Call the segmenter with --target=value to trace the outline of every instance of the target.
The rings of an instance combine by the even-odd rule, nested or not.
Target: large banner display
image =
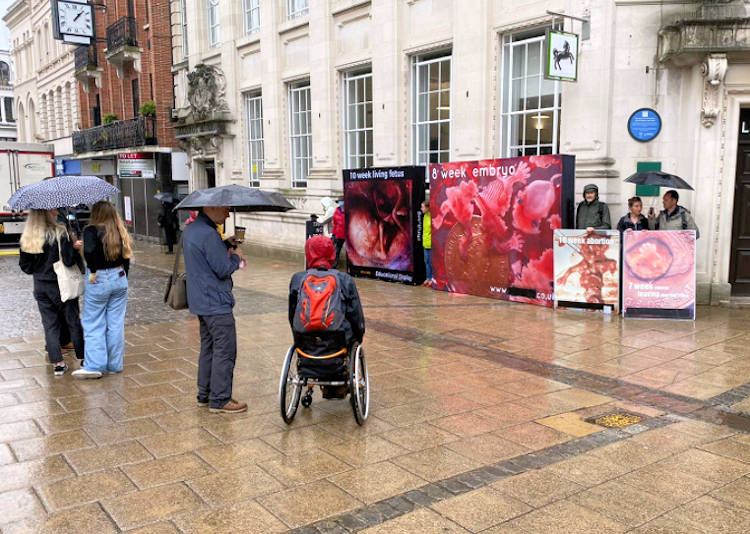
[[[679,230],[678,231],[638,232],[629,231],[624,233],[623,260],[623,313],[625,317],[665,318],[694,320],[696,307],[695,230]]]
[[[619,301],[619,279],[620,235],[618,231],[604,230],[595,230],[589,233],[584,230],[562,230],[554,230],[554,273],[555,307],[601,310],[607,313],[617,312]]]
[[[573,226],[574,156],[548,155],[454,163],[430,164],[430,207],[432,218],[432,249],[433,271],[436,289],[493,298],[553,306],[553,233],[555,229]]]
[[[346,217],[346,239],[348,270],[351,275],[412,284],[423,283],[425,272],[422,247],[417,237],[420,204],[424,199],[425,167],[410,166],[402,167],[343,170],[344,190],[344,209]]]

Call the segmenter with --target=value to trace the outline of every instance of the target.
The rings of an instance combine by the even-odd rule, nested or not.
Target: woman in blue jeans
[[[82,317],[82,324],[84,332],[85,359],[82,367],[71,374],[77,378],[99,378],[106,373],[117,373],[122,371],[125,346],[124,333],[124,325],[128,286],[127,277],[132,250],[132,240],[113,204],[105,200],[93,205],[90,225],[85,228],[83,234],[84,257],[87,263],[87,279]]]

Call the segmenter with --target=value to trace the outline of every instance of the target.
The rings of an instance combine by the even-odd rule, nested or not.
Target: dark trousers
[[[169,252],[173,252],[173,247],[177,240],[177,232],[173,225],[168,225],[164,227],[165,235],[165,241]]]
[[[199,316],[201,346],[198,371],[198,401],[203,402],[209,401],[211,408],[222,408],[232,396],[233,371],[236,358],[236,335],[235,320],[231,313],[227,314],[208,316]]]
[[[335,262],[333,266],[335,269],[338,265],[339,261],[340,253],[345,243],[345,239],[334,238],[335,252]]]
[[[67,321],[66,323],[64,312],[60,311],[58,315],[58,320],[60,324],[60,346],[62,347],[72,342],[70,332],[67,326]]]
[[[75,349],[77,359],[84,359],[84,346],[83,333],[80,321],[78,297],[63,303],[60,297],[59,287],[56,281],[45,281],[35,280],[33,293],[38,305],[45,333],[45,339],[46,347],[51,363],[56,363],[62,361],[63,357],[60,346],[61,326],[60,318],[63,317]]]

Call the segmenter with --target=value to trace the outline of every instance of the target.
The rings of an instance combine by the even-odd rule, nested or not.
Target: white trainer
[[[102,377],[102,373],[98,371],[90,371],[83,368],[72,371],[72,376],[79,379],[97,379]]]

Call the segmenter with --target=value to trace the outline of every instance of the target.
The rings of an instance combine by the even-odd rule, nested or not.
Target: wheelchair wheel
[[[281,415],[286,424],[290,424],[293,420],[299,405],[302,384],[299,378],[297,366],[298,357],[293,345],[288,351],[285,358],[280,379],[279,392],[279,399]]]
[[[353,409],[355,420],[359,425],[363,425],[369,414],[369,376],[364,352],[360,344],[356,344],[352,353],[352,360],[349,365],[350,383],[350,401]]]

